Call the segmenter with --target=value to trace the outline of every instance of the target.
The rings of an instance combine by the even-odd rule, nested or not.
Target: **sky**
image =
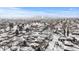
[[[0,7],[0,16],[3,17],[23,17],[36,16],[49,16],[58,17],[56,16],[61,17],[79,17],[79,7]]]

